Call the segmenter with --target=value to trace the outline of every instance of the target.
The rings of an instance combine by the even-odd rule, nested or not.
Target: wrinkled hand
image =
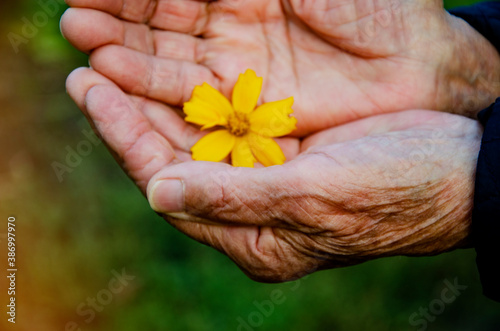
[[[160,103],[126,94],[111,81],[90,69],[79,69],[68,79],[68,92],[92,120],[97,130],[142,190],[147,191],[151,203],[172,225],[198,241],[214,247],[229,256],[252,278],[262,281],[281,281],[293,279],[321,269],[349,265],[380,257],[398,255],[432,255],[467,245],[470,223],[474,174],[482,129],[477,122],[460,116],[428,111],[411,111],[376,116],[323,131],[302,141],[296,138],[279,140],[290,162],[282,166],[257,169],[235,168],[223,163],[198,162],[190,161],[189,149],[201,133],[185,123],[174,110]]]
[[[381,257],[400,255],[420,256],[437,254],[468,245],[475,167],[481,136],[481,128],[477,122],[459,116],[427,111],[409,111],[396,114],[382,115],[341,126],[308,138],[301,146],[302,153],[284,166],[253,170],[242,168],[231,168],[227,165],[195,162],[165,168],[153,177],[148,187],[148,196],[153,209],[182,221],[173,221],[174,226],[196,239],[225,253],[252,278],[262,281],[281,281],[294,279],[321,269],[348,266]]]
[[[364,1],[228,0],[219,1],[169,0],[160,1],[142,0],[66,0],[72,8],[62,18],[62,32],[77,48],[91,53],[90,62],[93,68],[112,80],[127,92],[176,106],[188,100],[195,85],[207,82],[228,95],[239,73],[251,68],[264,78],[262,102],[274,101],[291,96],[295,97],[294,111],[298,121],[297,136],[302,136],[367,116],[407,109],[434,109],[463,113],[467,110],[472,114],[486,106],[500,93],[500,86],[490,83],[500,81],[500,59],[497,52],[487,41],[464,22],[447,14],[439,1],[395,1],[378,2]]]
[[[473,177],[481,130],[476,122],[451,115],[422,111],[415,111],[377,116],[330,129],[334,125],[373,115],[411,108],[428,108],[461,112],[467,107],[476,110],[488,104],[490,87],[476,100],[478,88],[496,79],[498,55],[486,41],[461,21],[449,16],[433,1],[410,1],[382,8],[350,5],[328,7],[329,1],[217,1],[208,3],[195,1],[161,1],[153,8],[150,1],[70,0],[69,5],[85,8],[68,10],[62,21],[64,35],[79,49],[92,52],[90,62],[95,70],[79,69],[68,78],[68,92],[90,119],[128,173],[148,196],[154,208],[165,215],[169,222],[188,235],[227,254],[252,278],[264,281],[280,281],[296,278],[320,269],[349,265],[384,256],[438,254],[467,244],[472,198]],[[298,136],[319,132],[304,139],[286,138],[278,140],[290,162],[283,166],[260,169],[233,168],[223,163],[190,162],[189,148],[202,136],[199,130],[185,123],[179,115],[178,106],[188,99],[194,86],[206,81],[229,95],[238,73],[253,68],[265,80],[262,103],[294,95],[296,102],[294,109],[299,122]]]

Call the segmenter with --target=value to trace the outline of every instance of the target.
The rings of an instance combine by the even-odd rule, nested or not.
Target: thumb
[[[300,176],[295,176],[296,169],[288,164],[260,169],[233,167],[227,164],[197,161],[168,166],[155,175],[148,184],[147,195],[152,208],[156,211],[177,218],[199,222],[215,224],[227,224],[269,226],[282,226],[290,221],[286,211],[290,208],[290,201],[296,198],[297,192],[301,192],[300,188],[301,184]]]

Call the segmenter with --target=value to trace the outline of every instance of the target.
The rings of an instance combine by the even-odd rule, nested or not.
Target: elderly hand
[[[224,164],[193,162],[166,167],[155,175],[148,186],[148,197],[153,208],[157,211],[182,221],[172,221],[173,225],[192,237],[225,253],[252,278],[262,281],[281,281],[294,279],[320,269],[346,266],[385,256],[404,255],[419,256],[437,254],[467,245],[470,225],[475,167],[482,132],[479,124],[475,121],[454,115],[424,111],[409,111],[396,114],[381,115],[331,129],[310,137],[301,144],[301,153],[283,166],[259,169],[232,168]]]
[[[283,138],[280,143],[291,161],[282,166],[256,169],[235,168],[223,163],[198,162],[190,161],[189,149],[201,133],[184,122],[173,109],[160,103],[126,94],[109,80],[91,69],[80,69],[71,75],[68,81],[68,92],[92,120],[97,130],[141,189],[146,192],[154,209],[163,214],[170,223],[188,235],[227,254],[252,278],[262,281],[281,281],[293,279],[321,269],[349,265],[380,257],[398,255],[432,255],[467,245],[470,223],[475,166],[482,130],[477,122],[460,116],[428,111],[409,111],[372,117],[320,132],[302,141],[295,138]]]
[[[282,281],[296,278],[319,269],[349,265],[384,256],[436,254],[466,245],[469,232],[475,162],[479,146],[481,129],[475,121],[448,114],[424,111],[394,112],[401,109],[424,108],[473,113],[488,104],[499,87],[489,84],[498,80],[500,58],[491,45],[462,21],[446,14],[437,1],[408,1],[390,4],[380,8],[356,6],[356,2],[328,7],[332,1],[291,2],[269,1],[162,1],[153,6],[153,1],[67,0],[72,8],[63,17],[62,25],[65,36],[79,49],[90,52],[92,69],[78,69],[68,79],[68,92],[90,119],[124,168],[148,197],[153,207],[184,233],[227,254],[251,277],[263,281]],[[284,166],[259,169],[234,168],[222,163],[191,162],[190,149],[203,133],[182,120],[177,107],[189,99],[193,86],[207,82],[229,95],[238,73],[253,68],[265,81],[262,103],[293,95],[296,101],[294,108],[298,123],[297,138],[278,139],[289,161]],[[393,113],[371,117],[332,128],[336,125],[383,113]]]
[[[298,121],[297,137],[368,116],[408,109],[433,109],[472,114],[490,104],[500,92],[500,86],[490,83],[500,81],[500,59],[497,52],[486,40],[463,21],[446,13],[440,1],[387,1],[383,2],[333,1],[224,0],[220,1],[170,0],[159,1],[143,0],[66,0],[71,7],[62,18],[62,32],[79,49],[91,53],[90,62],[93,68],[112,80],[126,92],[178,107],[189,99],[194,86],[206,82],[229,95],[239,73],[251,68],[264,78],[262,102],[278,100],[292,95],[295,99],[294,111]]]

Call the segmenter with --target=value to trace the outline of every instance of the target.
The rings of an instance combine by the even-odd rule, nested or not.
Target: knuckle
[[[229,181],[229,182],[221,184],[222,183],[216,183],[213,185],[208,193],[211,198],[206,201],[205,208],[201,208],[208,212],[209,216],[219,219],[226,219],[228,218],[235,219],[247,217],[252,213],[252,206],[247,201],[247,197],[243,191],[237,189],[234,184]]]
[[[231,184],[224,185],[219,185],[213,193],[215,194],[213,201],[212,199],[212,204],[211,209],[214,216],[219,216],[227,213],[234,212],[236,208],[235,203],[236,199],[235,197],[234,190]]]

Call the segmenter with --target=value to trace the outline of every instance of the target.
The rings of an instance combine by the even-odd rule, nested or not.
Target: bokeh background
[[[59,34],[59,19],[66,7],[58,0],[58,11],[46,21],[37,16],[39,27],[15,48],[8,39],[9,33],[21,35],[25,19],[32,21],[42,9],[36,0],[0,1],[0,308],[0,330],[91,330],[95,331],[178,330],[366,330],[500,330],[500,306],[483,297],[475,265],[475,252],[469,249],[426,258],[387,258],[344,269],[323,271],[296,282],[285,284],[262,284],[251,281],[226,257],[189,239],[177,232],[151,211],[146,200],[119,168],[102,144],[95,146],[83,132],[91,130],[89,125],[65,92],[65,78],[74,68],[87,65],[87,57],[73,49]],[[17,316],[15,325],[7,322],[6,243],[7,219],[10,215],[17,218]],[[65,165],[69,153],[80,147],[87,151],[81,159],[70,159],[74,166],[59,179],[53,167],[55,161]],[[465,286],[451,303],[440,304],[441,293],[447,286],[447,281]],[[445,1],[447,8],[475,1]],[[426,321],[421,309],[433,309]]]

